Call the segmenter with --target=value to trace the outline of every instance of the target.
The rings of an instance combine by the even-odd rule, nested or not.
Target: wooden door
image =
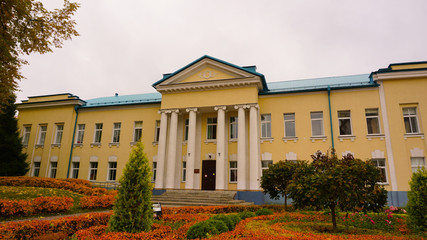
[[[203,160],[202,163],[202,190],[215,190],[216,176],[215,177],[216,171],[216,160]]]

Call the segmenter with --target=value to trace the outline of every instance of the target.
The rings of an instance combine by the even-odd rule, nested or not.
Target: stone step
[[[174,201],[179,202],[202,202],[216,204],[236,204],[246,202],[243,200],[221,200],[203,199],[196,199],[186,198],[188,199],[180,198],[168,198],[152,197],[152,201],[155,202],[169,201],[170,202]]]
[[[249,205],[253,205],[253,203],[251,202],[245,202],[233,204],[223,204],[215,203],[197,202],[188,202],[170,201],[162,201],[158,203],[161,203],[162,207],[168,207],[187,206],[213,206],[232,205],[241,205],[245,206]],[[154,201],[152,201],[156,203],[158,202]]]

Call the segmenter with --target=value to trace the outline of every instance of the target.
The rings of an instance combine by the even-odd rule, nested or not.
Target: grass
[[[73,207],[69,211],[58,213],[43,214],[39,214],[28,216],[16,216],[6,217],[0,216],[0,221],[4,221],[17,220],[31,218],[42,218],[52,216],[60,216],[81,213],[91,212],[104,211],[109,209],[82,209],[80,206],[80,198],[84,196],[84,195],[67,190],[62,189],[50,188],[31,187],[9,186],[0,186],[0,199],[19,200],[28,200],[33,199],[39,197],[58,196],[63,197],[71,197],[74,201]]]

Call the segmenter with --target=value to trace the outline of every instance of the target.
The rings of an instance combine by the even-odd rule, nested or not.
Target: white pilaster
[[[216,189],[221,190],[227,189],[226,188],[225,174],[227,171],[225,165],[225,150],[226,146],[225,119],[225,113],[226,107],[224,106],[216,106],[218,107],[214,107],[215,111],[218,111],[217,120],[217,137],[216,170]]]
[[[187,150],[186,162],[187,166],[186,173],[186,179],[185,188],[188,189],[194,189],[194,174],[195,158],[196,152],[195,154],[196,146],[196,128],[197,112],[197,108],[190,108],[185,110],[187,111],[185,112],[189,112],[189,127],[188,131]]]
[[[168,119],[167,111],[159,111],[160,114],[161,112],[160,133],[158,145],[158,151],[157,168],[155,186],[156,189],[160,189],[164,188],[164,172],[165,168],[166,148],[166,143]]]
[[[173,189],[175,186],[174,182],[175,182],[176,163],[177,159],[176,156],[177,136],[178,118],[178,114],[179,110],[172,110],[171,113],[170,129],[169,134],[168,148],[167,169],[166,184],[166,188]]]
[[[238,167],[237,174],[237,190],[247,190],[247,146],[246,127],[245,110],[245,106],[241,105],[237,105],[234,109],[238,109],[238,128],[237,151],[237,169]]]
[[[249,156],[249,190],[260,190],[259,178],[260,178],[259,174],[260,156],[259,148],[260,140],[259,142],[258,119],[258,105],[250,105],[250,125],[249,148],[250,149]]]

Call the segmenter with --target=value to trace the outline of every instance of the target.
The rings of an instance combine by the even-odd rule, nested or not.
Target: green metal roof
[[[146,104],[161,103],[161,94],[159,93],[148,93],[144,94],[122,95],[118,95],[110,97],[103,97],[86,100],[86,104],[80,107],[85,108],[97,107],[110,106],[118,106],[127,105],[142,104]]]

